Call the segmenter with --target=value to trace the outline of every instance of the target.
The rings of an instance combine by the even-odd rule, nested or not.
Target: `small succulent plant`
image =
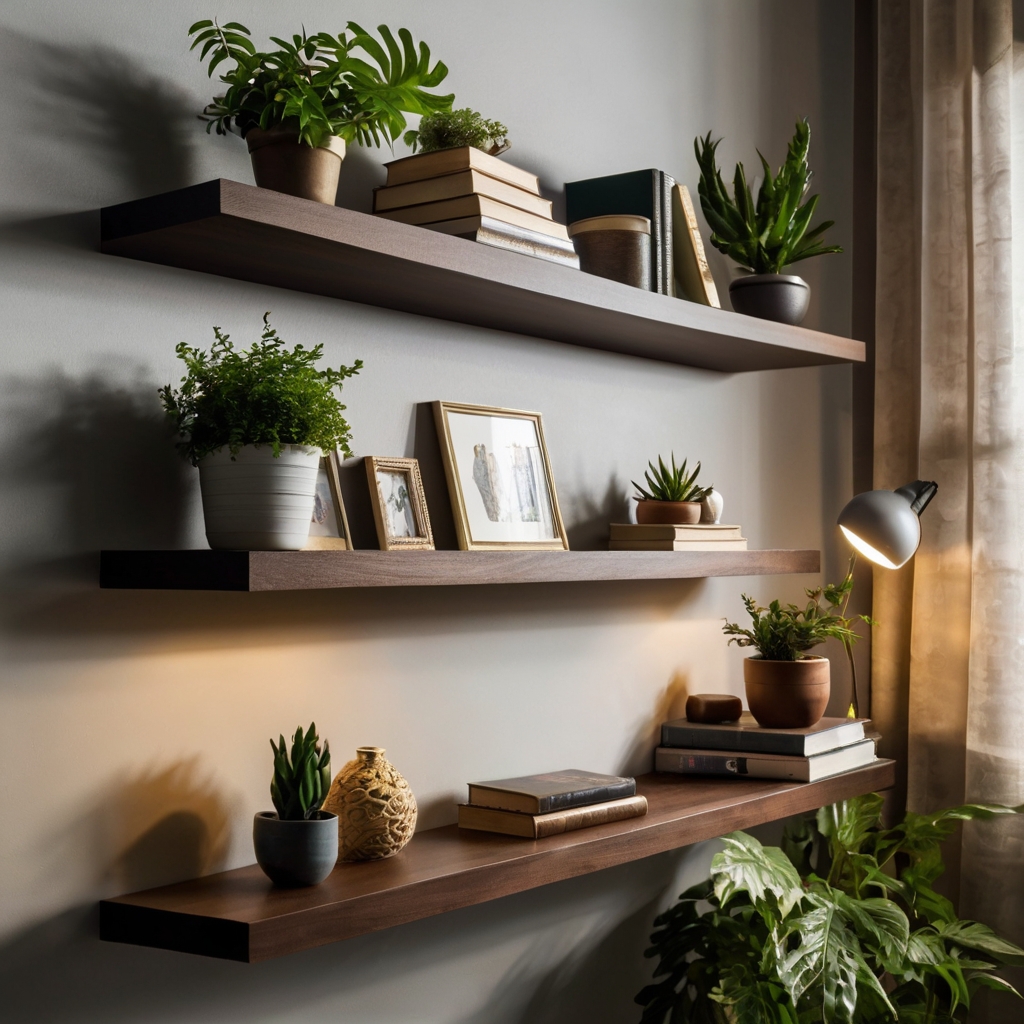
[[[418,128],[405,133],[403,139],[414,151],[429,152],[445,149],[467,146],[478,148],[491,155],[497,156],[509,149],[508,130],[503,124],[495,120],[489,120],[470,108],[455,110],[437,110],[423,117]]]
[[[270,740],[274,753],[274,774],[271,786],[271,795],[280,820],[306,820],[319,810],[331,784],[329,744],[324,740],[322,752],[314,722],[305,733],[300,726],[292,739],[290,755],[283,734],[279,738],[279,745]]]
[[[651,461],[645,476],[649,490],[642,487],[634,481],[632,482],[637,491],[636,500],[647,500],[681,502],[699,502],[714,488],[710,486],[702,487],[696,482],[701,466],[699,461],[691,474],[687,475],[687,462],[685,458],[681,467],[677,467],[673,453],[671,457],[671,467],[667,466],[660,455],[657,468]]]

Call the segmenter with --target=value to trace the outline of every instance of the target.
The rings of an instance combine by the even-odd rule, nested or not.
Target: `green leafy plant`
[[[454,96],[426,92],[443,82],[449,70],[440,60],[430,67],[430,50],[422,41],[417,48],[408,29],[397,30],[401,46],[387,26],[377,26],[384,45],[353,21],[344,33],[293,34],[291,41],[271,36],[279,49],[265,53],[255,50],[249,29],[239,23],[202,20],[192,25],[188,34],[194,37],[191,49],[200,48],[200,60],[209,59],[208,75],[227,60],[235,65],[219,78],[228,88],[205,108],[203,116],[219,135],[234,131],[244,136],[253,126],[266,130],[277,125],[294,125],[303,143],[320,147],[331,135],[362,145],[380,145],[382,137],[390,146],[406,128],[405,112],[422,115],[450,109]]]
[[[227,334],[214,326],[215,341],[208,352],[179,343],[175,351],[188,370],[177,390],[168,385],[159,390],[164,407],[184,439],[177,447],[195,466],[201,458],[227,446],[233,457],[244,445],[271,445],[276,457],[284,444],[312,445],[326,451],[339,448],[350,457],[351,428],[342,414],[346,408],[337,397],[345,379],[357,374],[363,365],[362,360],[336,369],[315,369],[324,348],[319,344],[308,350],[300,344],[289,350],[271,326],[268,313],[264,315],[262,337],[247,350],[237,351]]]
[[[314,722],[305,733],[300,726],[292,739],[290,755],[284,736],[279,736],[279,745],[270,740],[274,755],[274,773],[270,789],[273,802],[280,820],[306,820],[319,810],[331,784],[331,774],[329,745],[325,739],[321,750]]]
[[[797,122],[795,134],[789,145],[786,159],[774,179],[765,157],[758,151],[762,166],[763,178],[755,205],[742,162],[736,165],[732,199],[728,193],[716,163],[716,151],[721,140],[712,141],[710,132],[703,138],[695,139],[694,145],[701,176],[698,187],[702,208],[712,232],[710,240],[713,245],[751,273],[760,274],[780,273],[785,267],[813,256],[842,252],[840,246],[825,246],[820,238],[834,222],[826,221],[808,229],[820,197],[815,194],[803,202],[811,177],[807,161],[810,133],[808,121]]]
[[[1023,809],[991,805],[966,805],[928,815],[909,814],[891,830],[881,826],[882,797],[872,794],[826,807],[788,828],[782,848],[766,847],[742,831],[723,838],[724,849],[712,859],[712,878],[684,892],[675,906],[657,918],[646,956],[659,958],[653,982],[635,997],[644,1008],[642,1024],[689,1021],[701,1024],[943,1024],[966,1021],[974,994],[982,987],[1018,994],[994,972],[1001,966],[1024,964],[1024,951],[979,923],[958,918],[951,903],[932,888],[943,869],[940,846],[961,821],[1019,812]]]
[[[702,487],[696,482],[701,466],[699,461],[691,474],[687,475],[687,463],[685,459],[681,467],[677,467],[673,453],[671,457],[671,467],[667,467],[660,455],[657,467],[649,461],[649,470],[645,472],[645,478],[649,489],[645,489],[634,481],[632,483],[636,490],[635,500],[647,500],[681,502],[699,502],[714,488],[710,486]]]
[[[405,133],[403,140],[415,153],[418,147],[422,152],[428,152],[466,146],[476,147],[494,156],[509,150],[508,129],[500,122],[483,118],[481,114],[469,108],[455,110],[440,110],[423,117],[418,128]]]
[[[795,661],[807,651],[829,639],[837,639],[843,644],[852,673],[852,694],[850,717],[858,717],[859,707],[853,646],[860,638],[852,626],[858,619],[869,625],[878,624],[866,614],[847,618],[846,612],[853,587],[854,555],[843,582],[805,590],[809,602],[802,608],[794,604],[783,605],[776,599],[766,608],[760,606],[746,594],[742,595],[743,603],[752,620],[751,630],[726,621],[722,631],[732,638],[728,641],[742,647],[754,647],[764,660]]]

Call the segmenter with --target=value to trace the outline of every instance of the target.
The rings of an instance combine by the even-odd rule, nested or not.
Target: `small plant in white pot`
[[[751,713],[761,726],[773,728],[805,728],[814,725],[824,715],[830,694],[830,664],[827,658],[810,655],[806,652],[830,639],[837,639],[844,645],[851,667],[853,694],[849,711],[850,717],[857,717],[859,712],[852,645],[860,638],[853,628],[854,618],[846,618],[846,610],[853,586],[852,563],[843,583],[805,590],[809,603],[804,607],[772,601],[766,609],[744,594],[742,600],[753,622],[750,630],[727,621],[722,630],[740,647],[754,647],[758,653],[744,660],[744,676],[747,701]],[[856,617],[868,624],[875,624],[871,618],[861,615]]]
[[[350,430],[339,395],[344,380],[360,372],[362,361],[335,369],[316,369],[322,354],[322,344],[306,350],[301,344],[289,350],[270,324],[268,312],[260,339],[247,350],[237,351],[227,335],[215,326],[215,341],[208,352],[179,343],[175,351],[188,370],[178,390],[166,385],[159,394],[183,439],[178,448],[199,470],[207,537],[212,548],[247,550],[299,550],[307,543],[321,452],[337,449],[350,456]]]
[[[637,522],[643,524],[694,524],[700,521],[703,501],[712,491],[712,487],[702,487],[697,482],[701,466],[700,461],[691,473],[687,474],[687,462],[685,458],[681,467],[676,466],[673,452],[671,459],[671,467],[667,466],[660,455],[658,466],[649,461],[649,470],[645,472],[647,489],[632,481],[637,492],[634,497],[637,502]]]
[[[774,177],[765,158],[759,153],[763,177],[755,204],[742,163],[737,164],[730,198],[717,166],[716,150],[721,140],[711,142],[711,132],[694,143],[701,174],[698,188],[702,209],[711,229],[711,243],[749,273],[730,283],[730,297],[736,312],[795,325],[802,321],[809,304],[810,287],[801,277],[782,273],[784,269],[799,261],[822,254],[843,252],[839,246],[825,246],[820,239],[833,220],[810,226],[820,196],[814,195],[804,200],[812,176],[807,161],[810,133],[807,119],[798,123],[784,163]]]
[[[274,772],[270,789],[276,812],[259,812],[254,819],[253,839],[256,857],[261,868],[274,883],[284,886],[306,886],[318,884],[330,874],[338,858],[338,836],[337,815],[320,809],[331,783],[330,750],[325,740],[321,749],[314,722],[306,732],[300,726],[293,737],[290,752],[282,734],[278,744],[270,740],[274,755]]]

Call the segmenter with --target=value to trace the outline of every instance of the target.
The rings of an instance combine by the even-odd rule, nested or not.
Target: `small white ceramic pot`
[[[724,499],[720,493],[713,489],[704,497],[701,503],[701,523],[716,524],[720,524],[724,505]]]
[[[204,458],[199,463],[201,489],[207,538],[211,548],[242,550],[300,550],[307,543],[315,498],[315,490],[321,452],[318,447],[283,444],[279,458],[274,458],[271,445],[241,447],[233,461],[227,446]]]

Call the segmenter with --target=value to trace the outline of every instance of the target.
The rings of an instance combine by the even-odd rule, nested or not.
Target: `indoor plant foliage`
[[[660,455],[657,466],[649,461],[649,468],[645,473],[646,489],[632,480],[637,493],[634,497],[637,502],[637,521],[641,523],[696,523],[700,518],[700,503],[712,490],[712,486],[702,487],[697,481],[702,466],[699,461],[691,473],[687,471],[687,459],[678,467],[673,452],[669,466]]]
[[[159,390],[165,408],[184,440],[177,446],[193,464],[225,447],[233,458],[244,445],[269,445],[277,458],[283,445],[310,445],[326,451],[338,448],[350,457],[351,429],[343,414],[346,408],[337,395],[346,379],[357,374],[364,364],[358,358],[352,366],[316,369],[324,348],[319,344],[308,350],[300,344],[289,350],[269,323],[269,312],[264,315],[262,337],[247,350],[237,350],[227,334],[214,326],[215,341],[208,352],[179,342],[175,350],[188,371],[177,390],[168,385]]]
[[[249,29],[235,21],[221,25],[206,19],[191,25],[192,50],[201,45],[200,60],[209,58],[208,75],[227,60],[235,65],[219,77],[228,89],[205,108],[204,116],[219,135],[234,131],[244,136],[254,127],[264,130],[283,124],[293,123],[302,144],[318,148],[331,136],[364,145],[394,142],[406,127],[405,112],[426,115],[434,111],[450,109],[454,96],[427,92],[444,81],[449,69],[439,60],[431,68],[429,47],[421,41],[418,50],[408,29],[398,29],[401,46],[387,26],[377,27],[384,45],[353,21],[347,23],[347,31],[334,36],[327,32],[293,35],[291,41],[272,36],[278,50],[263,52],[255,50]]]
[[[480,149],[491,155],[497,156],[512,147],[508,137],[508,129],[500,122],[483,118],[481,114],[469,108],[455,110],[440,110],[423,117],[418,128],[405,133],[403,140],[414,151],[429,152],[446,149],[468,146]]]
[[[638,994],[643,1024],[690,1021],[706,1024],[911,1024],[949,1024],[966,1020],[973,995],[982,987],[1017,993],[994,973],[999,966],[1024,963],[1024,952],[980,923],[958,919],[951,903],[932,888],[943,869],[940,846],[961,821],[1021,811],[995,805],[968,805],[928,815],[909,814],[891,830],[880,826],[882,798],[874,793],[819,810],[816,817],[788,826],[782,848],[766,847],[742,831],[723,838],[724,849],[713,858],[711,879],[682,893],[679,903],[656,919],[648,956],[659,958],[654,982]]]
[[[292,738],[290,749],[282,734],[277,744],[270,740],[274,755],[274,768],[270,791],[276,811],[255,814],[253,830],[254,851],[261,868],[275,884],[287,886],[305,886],[318,884],[331,872],[338,858],[338,836],[337,815],[320,809],[331,783],[329,745],[325,740],[322,746],[313,722],[305,732],[299,727]]]
[[[795,323],[803,318],[809,294],[808,286],[799,278],[781,274],[785,268],[810,257],[843,251],[840,247],[825,245],[821,238],[834,221],[826,221],[810,227],[820,196],[805,198],[811,179],[808,158],[810,131],[808,121],[798,122],[785,159],[774,178],[765,157],[759,151],[763,176],[755,203],[742,163],[737,163],[733,181],[733,196],[729,194],[717,165],[716,151],[721,140],[711,141],[711,132],[693,142],[701,175],[698,188],[702,209],[712,232],[710,242],[756,278],[742,278],[730,284],[730,293],[739,311]],[[752,284],[787,289],[779,294],[802,298],[801,308],[794,307],[789,317],[769,315],[772,309],[739,308],[762,293],[749,291]]]

